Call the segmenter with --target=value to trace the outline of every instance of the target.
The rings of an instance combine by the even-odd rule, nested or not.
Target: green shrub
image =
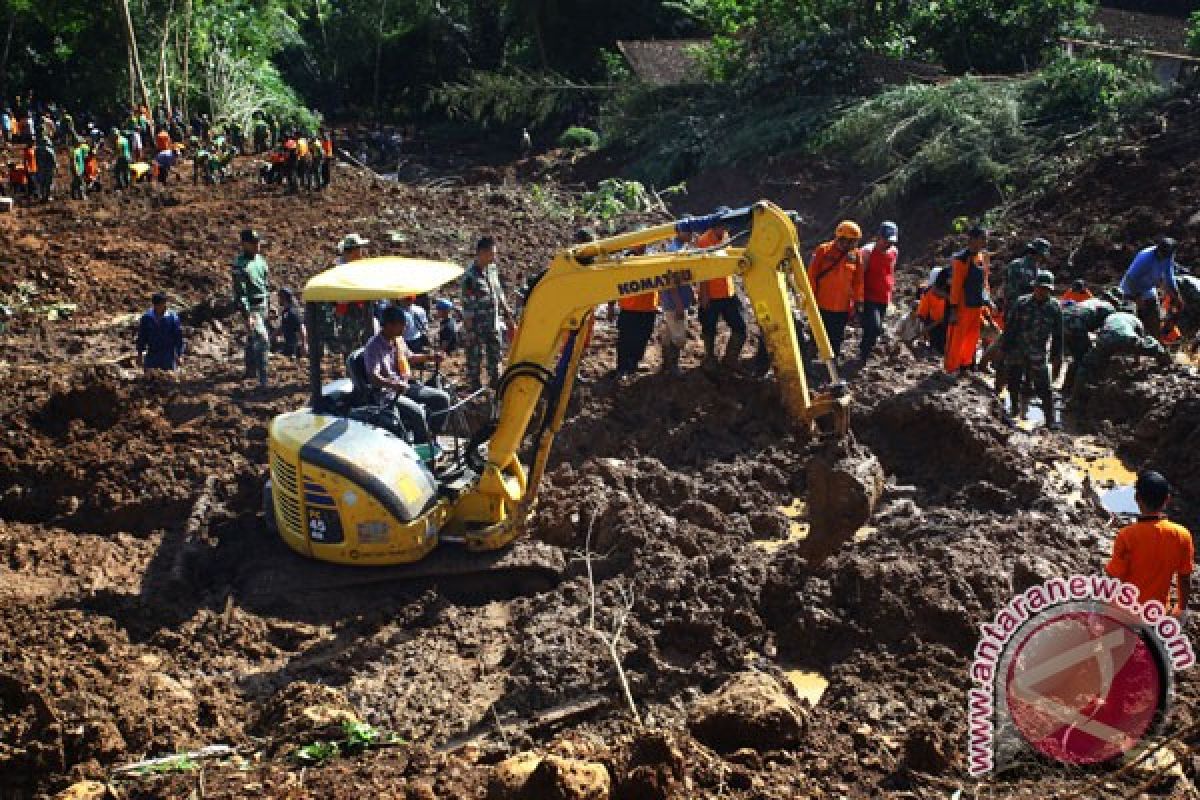
[[[1194,55],[1200,55],[1200,11],[1195,11],[1189,16],[1188,27],[1186,35],[1186,45],[1188,52]]]
[[[1034,151],[1021,117],[1019,84],[1015,81],[984,81],[967,77],[947,84],[898,87],[851,107],[828,130],[821,141],[820,150],[850,159],[876,180],[863,202],[869,211],[884,205],[894,206],[918,195],[936,195],[950,202],[963,199],[988,186],[1005,193],[1013,177],[1026,167]]]
[[[1144,60],[1127,59],[1118,62],[1090,58],[1057,61],[1041,71],[1027,82],[1023,94],[1031,117],[1043,121],[1091,122],[1107,115],[1136,110],[1162,96],[1164,90],[1157,84],[1149,67]]]
[[[558,146],[570,149],[596,149],[599,145],[599,135],[594,131],[585,127],[573,126],[568,128],[558,137]]]

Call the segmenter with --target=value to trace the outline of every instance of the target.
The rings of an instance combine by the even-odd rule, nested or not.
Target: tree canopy
[[[0,90],[6,97],[25,92],[99,110],[128,104],[143,93],[133,74],[140,71],[148,100],[196,108],[234,120],[256,106],[282,113],[307,105],[323,111],[412,115],[434,104],[472,116],[501,116],[500,103],[463,112],[464,98],[508,90],[515,101],[546,111],[546,90],[566,94],[611,82],[616,42],[623,38],[711,37],[705,79],[760,90],[847,92],[858,55],[869,52],[933,59],[955,72],[1019,71],[1035,66],[1060,35],[1083,26],[1093,6],[1088,0],[929,0],[657,0],[295,0],[119,0],[99,5],[81,0],[0,0]]]

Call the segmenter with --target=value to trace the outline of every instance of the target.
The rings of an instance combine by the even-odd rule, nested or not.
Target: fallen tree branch
[[[224,758],[232,756],[237,753],[234,747],[222,744],[206,746],[197,750],[183,752],[165,756],[148,759],[114,768],[113,775],[121,775],[147,770],[185,760],[196,761]]]

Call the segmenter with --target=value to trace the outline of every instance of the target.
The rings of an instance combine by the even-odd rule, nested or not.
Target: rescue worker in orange
[[[321,164],[320,179],[320,189],[330,185],[331,178],[332,164],[334,156],[334,145],[331,131],[327,130],[322,133],[320,140],[320,146],[322,151],[323,157]]]
[[[31,140],[22,150],[23,165],[26,178],[26,191],[27,197],[33,198],[38,181],[37,173],[38,169],[35,146]]]
[[[946,344],[947,332],[946,312],[948,305],[950,274],[948,267],[938,270],[934,282],[922,296],[917,309],[917,317],[922,323],[924,332],[932,349],[940,356],[944,356]]]
[[[847,220],[837,226],[834,239],[817,246],[808,265],[808,276],[835,359],[839,359],[847,324],[853,311],[862,311],[864,296],[864,271],[858,247],[863,232],[857,223]]]
[[[738,364],[741,352],[747,337],[747,329],[740,298],[737,293],[733,277],[728,276],[707,281],[699,285],[699,315],[705,352],[704,367],[711,370],[718,366],[715,351],[718,320],[723,318],[730,329],[730,335],[721,364],[727,368],[733,368]],[[699,250],[718,247],[728,241],[728,229],[723,223],[719,223],[698,237],[695,247]],[[721,208],[718,213],[727,212],[729,208]]]
[[[951,265],[950,302],[948,313],[949,326],[944,367],[947,372],[954,373],[974,366],[983,322],[984,309],[991,306],[988,277],[990,266],[986,250],[987,232],[979,225],[968,230],[967,247],[954,255]]]
[[[1114,542],[1112,556],[1106,567],[1108,575],[1137,586],[1140,596],[1139,601],[1143,606],[1152,601],[1160,603],[1168,613],[1178,618],[1185,618],[1190,596],[1190,581],[1194,566],[1194,546],[1190,532],[1184,527],[1168,520],[1164,512],[1169,496],[1169,485],[1164,477],[1156,471],[1146,470],[1139,473],[1135,486],[1135,499],[1140,513],[1136,522],[1121,529]],[[1176,595],[1174,605],[1170,602],[1171,583],[1175,583]]]

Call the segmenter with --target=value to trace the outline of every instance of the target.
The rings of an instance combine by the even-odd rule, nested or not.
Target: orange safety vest
[[[658,292],[649,292],[647,293],[619,298],[618,306],[624,311],[641,312],[653,312],[657,311],[658,303]]]
[[[331,137],[326,137],[321,143],[322,148],[324,155],[328,158],[332,158],[333,154],[333,142]]]
[[[808,274],[819,309],[831,312],[849,312],[856,302],[862,302],[864,297],[864,271],[859,250],[854,249],[844,253],[836,247],[834,240],[818,245],[808,266]]]
[[[26,172],[30,175],[36,174],[37,170],[36,153],[34,147],[30,145],[25,148],[23,152],[23,159]]]
[[[165,131],[160,131],[155,138],[157,150],[160,152],[171,148],[171,139],[169,134]]]
[[[732,275],[724,277],[711,279],[705,283],[709,300],[723,299],[733,297],[736,291]],[[722,241],[713,229],[702,234],[697,240],[696,247],[702,250],[720,245]]]

